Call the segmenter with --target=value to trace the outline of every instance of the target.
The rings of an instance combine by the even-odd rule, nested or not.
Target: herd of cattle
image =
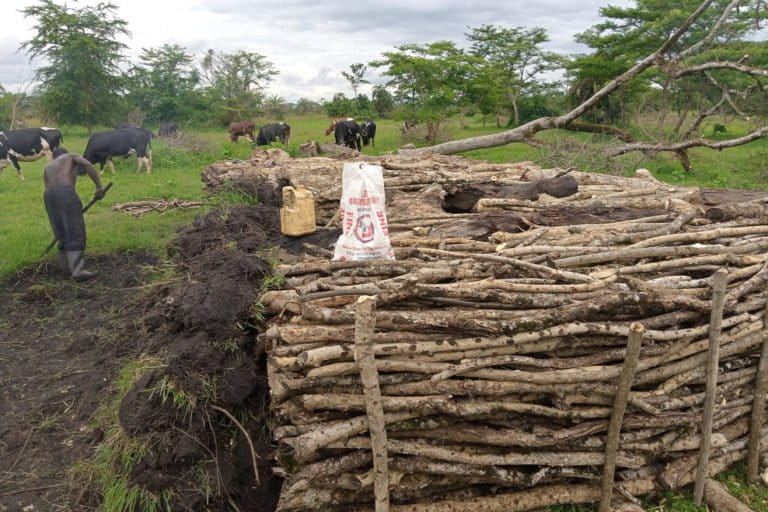
[[[107,163],[115,174],[112,158],[118,156],[126,157],[135,154],[137,158],[137,174],[144,168],[151,174],[152,166],[151,139],[155,136],[150,130],[125,123],[117,123],[112,130],[94,133],[89,138],[83,156],[94,165],[98,164],[101,173]],[[42,127],[7,131],[0,131],[0,174],[10,163],[14,166],[21,180],[25,180],[19,162],[24,161],[35,161],[44,156],[50,160],[53,151],[62,145],[63,137],[60,131],[54,128]],[[370,143],[373,147],[376,133],[376,123],[370,119],[359,125],[353,118],[334,118],[326,131],[326,135],[334,134],[336,144],[359,150]],[[257,146],[270,145],[274,140],[286,145],[290,136],[290,126],[284,122],[270,123],[261,127],[255,136],[255,124],[250,121],[232,122],[227,129],[231,142],[237,142],[239,136],[245,136]],[[159,137],[177,137],[179,132],[178,126],[174,122],[160,124],[158,132]]]

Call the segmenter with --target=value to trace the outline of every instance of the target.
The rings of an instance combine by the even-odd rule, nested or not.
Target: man
[[[81,201],[75,190],[77,175],[88,174],[97,186],[95,197],[100,200],[105,194],[97,171],[90,162],[81,156],[69,153],[62,146],[53,151],[54,158],[44,169],[44,180],[45,186],[44,201],[49,220],[58,243],[61,268],[76,281],[80,281],[95,277],[98,273],[85,270],[83,254],[85,249],[86,235]]]

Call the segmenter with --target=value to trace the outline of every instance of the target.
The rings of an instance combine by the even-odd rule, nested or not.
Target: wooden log
[[[591,282],[595,280],[587,275],[566,271],[561,271],[542,265],[533,264],[517,259],[478,253],[469,255],[479,260],[490,261],[516,266],[537,272],[550,277],[572,282]],[[463,257],[467,255],[449,251],[442,251],[435,249],[425,249],[417,250],[421,253],[428,255],[456,257]]]
[[[627,248],[557,259],[553,261],[559,268],[573,268],[610,262],[657,257],[665,258],[674,256],[714,254],[744,254],[758,252],[768,247],[768,243],[761,241],[741,246],[737,248],[718,245],[692,246],[694,245],[656,247],[646,247],[633,249]]]
[[[375,325],[375,315],[376,301],[375,297],[360,297],[356,304],[355,345],[355,360],[358,365],[364,392],[366,411],[368,418],[373,460],[375,512],[388,512],[390,507],[389,500],[389,478],[386,429],[380,389],[373,348],[373,337]]]
[[[435,445],[427,444],[423,441],[408,441],[389,438],[387,447],[390,452],[407,455],[411,455],[458,463],[489,466],[508,466],[513,465],[536,466],[570,467],[595,465],[604,463],[605,455],[599,452],[578,451],[522,453],[507,451],[503,453],[496,447],[488,449],[453,445]],[[644,455],[625,452],[620,452],[617,457],[617,465],[636,469],[648,464],[649,458]],[[345,440],[332,443],[328,447],[340,449],[370,449],[370,439],[363,437],[352,437]]]
[[[489,197],[498,198],[511,198],[536,201],[542,193],[555,197],[566,197],[576,193],[578,189],[578,185],[573,177],[566,175],[560,177],[546,178],[528,183],[523,183],[512,185],[506,185],[482,183],[468,183],[448,188],[448,194],[445,199],[445,208],[449,211],[461,211],[468,212],[473,210],[478,200]]]
[[[710,478],[705,481],[704,498],[707,503],[717,512],[752,512],[751,508],[747,506],[731,495],[723,484]]]
[[[644,240],[629,246],[633,248],[648,247],[662,245],[668,245],[680,243],[690,243],[703,242],[720,238],[736,237],[753,234],[764,234],[768,233],[768,226],[763,225],[752,226],[709,229],[705,231],[684,233],[665,235]]]
[[[619,445],[619,437],[629,393],[637,366],[644,328],[641,324],[633,323],[630,327],[630,333],[627,346],[625,361],[620,374],[612,413],[608,428],[605,451],[605,459],[601,489],[601,496],[599,508],[600,512],[609,512],[613,493],[615,467],[616,469],[616,457]]]
[[[300,463],[312,461],[318,450],[334,442],[368,430],[368,416],[360,416],[355,418],[335,423],[326,428],[317,429],[294,438],[283,439],[281,442],[289,446],[292,450],[292,454],[296,461]],[[419,416],[419,414],[407,412],[384,414],[385,423],[399,422]]]
[[[749,441],[747,451],[747,476],[750,481],[758,481],[759,477],[758,473],[759,469],[759,440],[762,429],[765,422],[765,409],[766,395],[768,392],[768,337],[766,337],[763,343],[758,367],[755,387],[755,391],[750,426]],[[764,325],[768,327],[768,309],[765,310],[763,318]]]
[[[356,394],[338,394],[324,393],[322,394],[303,394],[296,399],[301,406],[310,411],[319,410],[364,411],[366,407],[364,396]],[[447,395],[433,395],[429,396],[407,397],[382,397],[381,402],[383,409],[388,412],[422,410],[426,408],[435,408],[448,403],[451,397]]]
[[[473,498],[437,501],[433,500],[427,502],[409,505],[402,505],[393,507],[392,512],[519,512],[529,510],[536,510],[555,505],[593,503],[599,499],[600,489],[598,485],[584,484],[579,485],[557,484],[503,494]],[[657,488],[652,479],[641,479],[622,483],[626,490],[634,495],[644,495],[652,492]]]
[[[714,415],[715,395],[717,388],[717,378],[720,350],[720,337],[727,278],[727,271],[723,269],[715,273],[713,281],[713,294],[712,313],[710,321],[710,343],[708,355],[706,393],[702,427],[702,437],[694,491],[694,501],[697,505],[701,505],[704,492],[704,486],[708,473],[708,465],[711,447],[712,424]]]

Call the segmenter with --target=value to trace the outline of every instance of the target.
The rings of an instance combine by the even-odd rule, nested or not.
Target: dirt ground
[[[154,256],[134,252],[87,258],[87,268],[99,271],[99,276],[86,284],[64,279],[55,259],[45,264],[28,268],[0,283],[0,419],[0,512],[73,510],[69,504],[77,498],[67,483],[67,471],[75,461],[89,456],[102,434],[90,428],[89,421],[97,406],[110,393],[110,383],[125,360],[142,352],[146,340],[139,335],[142,312],[135,298],[141,290],[144,268],[157,262]]]
[[[145,253],[125,253],[87,258],[87,267],[99,271],[99,277],[81,284],[64,278],[55,258],[43,265],[26,268],[0,283],[0,446],[0,512],[23,511],[103,510],[98,486],[84,486],[71,478],[72,468],[78,461],[91,460],[106,434],[93,422],[96,408],[115,396],[115,378],[127,362],[150,354],[164,362],[143,375],[121,400],[118,417],[120,429],[128,436],[146,442],[146,454],[137,461],[129,474],[130,484],[157,496],[170,489],[174,500],[169,505],[173,511],[274,510],[282,481],[271,474],[273,448],[267,427],[268,395],[263,356],[255,340],[262,320],[254,309],[255,300],[267,284],[275,258],[291,258],[274,247],[284,245],[289,250],[301,249],[301,242],[281,238],[276,205],[236,205],[212,210],[181,231],[169,252],[175,269],[169,273],[170,264]],[[252,437],[261,485],[254,485],[253,456],[244,437],[224,411],[236,416]],[[163,386],[176,398],[189,398],[183,408],[155,392]],[[189,483],[192,470],[211,486]]]

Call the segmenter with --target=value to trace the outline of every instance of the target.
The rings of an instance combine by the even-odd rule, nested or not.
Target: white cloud
[[[367,63],[397,45],[405,43],[423,43],[444,39],[462,44],[469,28],[486,24],[545,28],[551,40],[547,49],[563,53],[574,53],[585,50],[574,42],[573,36],[599,21],[598,9],[610,0],[539,0],[535,2],[500,2],[496,0],[467,1],[463,0],[361,0],[345,3],[331,3],[302,0],[263,0],[259,2],[243,2],[239,0],[168,0],[161,2],[143,0],[117,1],[118,15],[127,21],[132,38],[124,40],[129,47],[129,57],[136,57],[142,49],[169,43],[180,44],[197,55],[209,48],[224,52],[242,49],[265,55],[281,73],[269,86],[268,94],[277,94],[290,101],[302,96],[313,99],[328,98],[338,91],[351,95],[350,86],[339,73],[355,62]],[[33,36],[34,19],[27,19],[17,10],[6,11],[0,43],[0,84],[12,90],[21,76],[29,72],[28,58],[22,53],[16,53],[20,44]],[[97,0],[82,0],[75,7],[96,4]],[[375,70],[370,70],[366,78],[375,80]],[[611,4],[630,5],[629,0],[622,0]]]

